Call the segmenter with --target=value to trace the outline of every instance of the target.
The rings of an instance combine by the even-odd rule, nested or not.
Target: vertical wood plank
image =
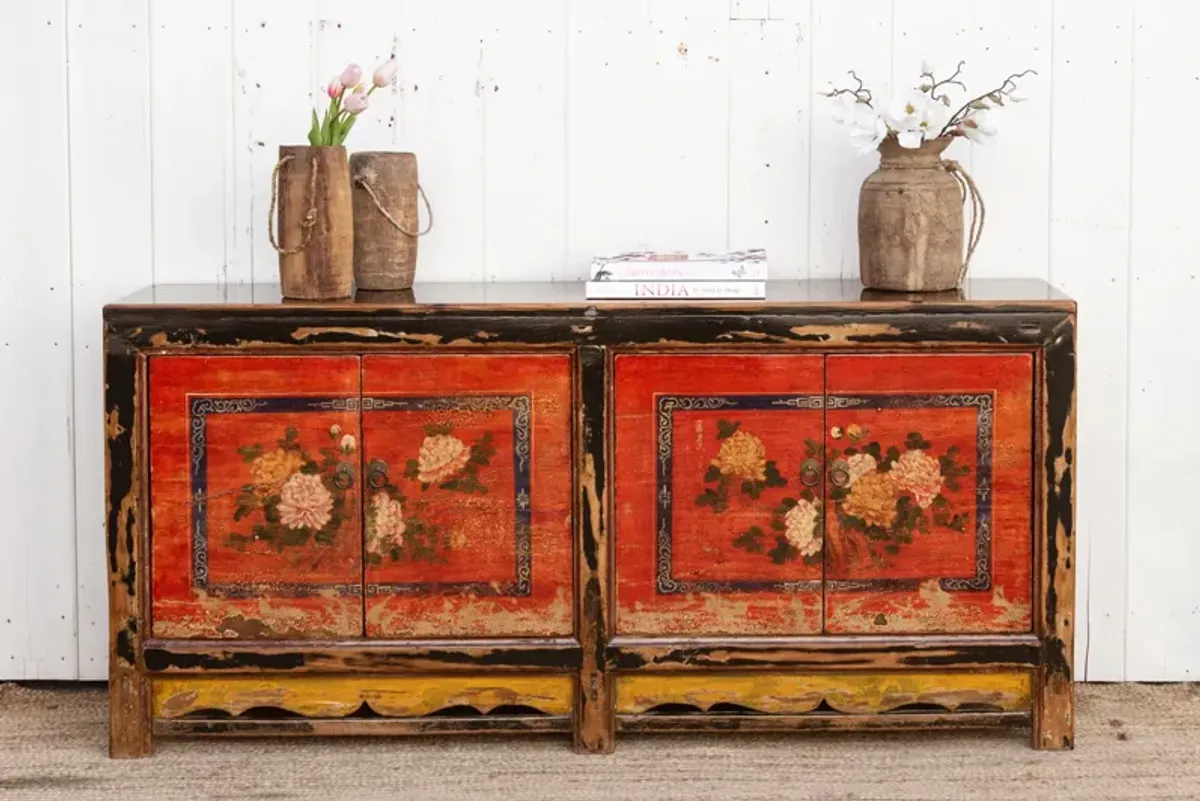
[[[611,753],[614,748],[614,681],[606,663],[605,649],[612,632],[611,615],[612,562],[609,535],[610,494],[608,489],[610,472],[607,463],[609,424],[606,402],[611,374],[606,349],[593,346],[584,346],[579,349],[579,430],[580,442],[576,472],[579,492],[578,585],[578,629],[582,650],[582,663],[577,690],[574,741],[577,750],[595,753]]]
[[[731,249],[765,247],[772,278],[793,279],[804,276],[808,248],[809,118],[813,111],[809,51],[811,44],[811,0],[774,0],[769,6],[769,19],[740,18],[731,22],[729,142],[729,237]]]
[[[862,0],[853,4],[838,0],[813,0],[812,81],[815,109],[812,120],[809,191],[808,278],[859,278],[857,229],[858,198],[862,181],[879,166],[878,154],[856,154],[842,126],[830,117],[833,101],[819,95],[833,85],[842,88],[856,85],[846,72],[853,69],[881,100],[889,96],[891,83],[893,10],[891,0]]]
[[[454,3],[407,0],[400,7],[400,71],[403,82],[403,124],[400,148],[417,154],[421,181],[434,209],[435,221],[430,234],[419,241],[416,281],[479,281],[484,279],[485,232],[483,74],[485,51],[484,24],[486,9],[484,0],[464,0]]]
[[[0,67],[6,75],[37,75],[39,99],[36,112],[23,125],[0,128],[0,148],[9,155],[0,162],[0,248],[7,266],[0,274],[0,373],[13,382],[0,405],[9,424],[0,428],[0,450],[9,455],[0,468],[0,503],[6,511],[6,558],[0,561],[0,679],[75,679],[78,674],[74,585],[76,568],[72,445],[73,393],[67,90],[65,11],[63,4],[14,4],[0,27]]]
[[[1191,320],[1200,304],[1200,274],[1195,255],[1200,249],[1200,229],[1195,220],[1196,175],[1200,175],[1200,153],[1188,146],[1164,152],[1162,134],[1168,130],[1191,129],[1200,95],[1200,51],[1193,45],[1193,33],[1200,24],[1200,5],[1147,0],[1134,5],[1131,209],[1131,274],[1127,292],[1130,305],[1127,554],[1129,576],[1126,657],[1126,679],[1150,681],[1195,680],[1200,673],[1200,586],[1193,577],[1200,558],[1200,540],[1196,535],[1196,522],[1200,517],[1200,496],[1192,489],[1197,467],[1191,445],[1200,435],[1200,425],[1195,412],[1200,383],[1200,352],[1191,344]],[[1108,165],[1097,162],[1092,169],[1106,169]]]
[[[650,0],[650,32],[652,63],[650,78],[651,104],[650,222],[649,243],[652,248],[667,250],[720,250],[728,247],[729,91],[729,0]]]
[[[564,277],[566,245],[566,134],[565,130],[567,19],[569,4],[560,0],[524,0],[520,4],[489,0],[485,33],[486,47],[483,75],[485,195],[485,273],[487,280],[554,280]]]
[[[152,212],[148,11],[145,0],[120,0],[101,6],[86,0],[67,0],[69,78],[73,307],[75,481],[80,678],[97,679],[108,675],[105,659],[109,643],[104,563],[104,442],[99,394],[103,385],[102,304],[153,282]]]
[[[319,86],[315,63],[315,0],[297,0],[285,4],[276,0],[237,0],[233,4],[233,48],[235,64],[233,154],[234,181],[232,258],[240,265],[248,260],[255,283],[279,283],[278,256],[269,243],[267,229],[271,192],[271,177],[280,145],[305,145]]]
[[[973,0],[974,45],[968,66],[969,86],[977,95],[1000,86],[1007,76],[1034,68],[1038,74],[1021,79],[1018,86],[1029,102],[1008,105],[991,113],[990,120],[999,132],[985,144],[971,144],[970,171],[979,187],[987,209],[985,230],[969,272],[970,277],[1047,277],[1049,257],[1051,154],[1051,4],[1041,0],[1012,0],[1000,4],[989,0]],[[1073,129],[1067,135],[1076,138]]]
[[[221,2],[180,4],[166,0],[150,0],[150,15],[152,206],[155,277],[158,282],[242,282],[251,280],[250,261],[226,256],[232,182],[227,156],[231,153],[233,130],[232,4]]]
[[[1053,111],[1050,279],[1080,303],[1079,435],[1087,454],[1079,463],[1079,548],[1076,658],[1081,679],[1119,682],[1125,678],[1127,427],[1129,239],[1130,124],[1132,89],[1132,0],[1102,5],[1060,1],[1054,5],[1053,38]],[[1098,105],[1112,110],[1114,124],[1083,147],[1074,132],[1087,128]],[[1039,81],[1039,91],[1052,82],[1045,78]]]
[[[567,82],[567,254],[564,278],[586,279],[592,256],[647,249],[649,245],[650,106],[649,0],[613,0],[601,4],[590,0],[570,0]]]

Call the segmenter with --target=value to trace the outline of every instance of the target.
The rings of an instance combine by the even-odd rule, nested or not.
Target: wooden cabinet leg
[[[151,689],[150,679],[136,670],[118,669],[111,672],[109,685],[110,707],[110,735],[109,750],[111,758],[119,759],[148,757],[153,753]]]
[[[1039,673],[1033,707],[1033,748],[1040,750],[1072,750],[1074,746],[1074,692],[1073,683],[1061,674],[1049,671],[1044,668]]]
[[[581,678],[577,699],[576,712],[574,723],[574,741],[576,750],[581,753],[600,754],[611,754],[615,746],[615,721],[613,711],[613,697],[611,692],[612,676],[601,672],[594,672],[589,679]]]

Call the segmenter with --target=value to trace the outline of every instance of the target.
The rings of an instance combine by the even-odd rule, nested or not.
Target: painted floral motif
[[[749,498],[757,500],[765,488],[785,486],[787,482],[780,473],[774,461],[766,459],[765,446],[758,437],[741,429],[739,423],[722,419],[717,421],[717,438],[721,443],[717,456],[712,461],[704,477],[705,484],[716,484],[705,489],[697,499],[696,503],[701,506],[710,506],[719,514],[729,507],[731,485]]]
[[[284,483],[278,507],[280,522],[289,528],[294,529],[306,528],[316,530],[323,528],[330,521],[333,504],[333,497],[318,475],[295,473]]]
[[[903,546],[912,542],[914,532],[929,534],[934,526],[965,534],[969,519],[967,514],[955,511],[946,491],[955,492],[961,488],[960,479],[970,474],[970,466],[959,464],[960,453],[957,446],[949,446],[941,456],[933,456],[933,445],[919,432],[910,433],[902,444],[885,447],[876,441],[866,441],[870,431],[857,425],[848,425],[842,432],[851,442],[842,450],[833,449],[825,455],[831,464],[841,459],[848,477],[842,486],[834,486],[829,490],[838,523],[837,529],[827,533],[831,561],[843,564],[852,559],[867,557],[877,562],[885,562],[888,555],[898,554]]]
[[[912,493],[921,509],[927,509],[940,493],[944,482],[940,466],[937,461],[929,456],[922,450],[906,451],[893,466],[892,473],[900,490]]]
[[[759,438],[742,430],[736,430],[731,436],[724,440],[717,457],[711,462],[723,476],[754,482],[766,482],[766,470],[765,447]]]
[[[735,503],[743,507],[759,502],[764,489],[788,486],[788,480],[781,474],[775,461],[767,459],[766,447],[759,437],[741,428],[740,421],[717,420],[717,439],[721,444],[704,477],[708,485],[696,499],[697,506],[709,506],[715,514],[723,514]],[[763,526],[752,526],[736,535],[731,544],[750,553],[763,554],[778,565],[801,559],[807,564],[818,564],[821,558],[823,521],[820,501],[810,488],[804,488],[799,497],[785,497],[771,509]]]
[[[890,525],[896,514],[896,483],[893,476],[887,472],[874,472],[863,476],[854,485],[842,504],[841,509],[844,515],[862,519],[869,525],[886,527]]]
[[[450,435],[439,434],[426,437],[421,446],[419,455],[417,481],[428,484],[437,484],[454,476],[464,468],[470,458],[470,449],[459,439]]]
[[[336,486],[334,476],[344,455],[341,447],[334,447],[342,432],[336,424],[329,429],[330,446],[321,448],[317,457],[312,456],[299,442],[299,431],[293,427],[287,428],[283,437],[270,444],[256,443],[240,447],[238,451],[248,469],[248,482],[239,488],[234,517],[236,523],[248,522],[249,530],[231,532],[226,539],[230,546],[243,551],[252,548],[271,548],[281,552],[288,547],[304,547],[311,541],[323,546],[332,545],[336,534],[349,515],[347,491]]]
[[[819,527],[821,520],[820,501],[802,499],[784,515],[785,536],[790,544],[799,550],[800,554],[805,557],[817,556],[821,549],[821,534]]]
[[[261,495],[271,495],[279,492],[286,480],[300,469],[303,461],[300,455],[294,451],[277,448],[256,458],[251,465],[251,475],[256,487],[255,491]]]
[[[437,563],[446,561],[448,550],[465,545],[464,536],[432,518],[429,503],[419,495],[406,495],[403,488],[389,480],[372,496],[366,515],[366,558],[369,564],[378,565],[385,560]],[[427,425],[417,457],[407,460],[404,478],[420,487],[421,492],[438,491],[486,494],[488,489],[479,476],[480,469],[487,466],[496,452],[491,433],[486,433],[470,446],[453,434],[453,423]]]

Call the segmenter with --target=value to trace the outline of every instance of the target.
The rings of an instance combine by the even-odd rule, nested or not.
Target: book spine
[[[654,299],[677,300],[722,298],[729,299],[760,299],[765,297],[766,287],[764,281],[617,281],[606,280],[586,282],[586,296],[590,299]]]
[[[767,263],[760,261],[711,261],[707,262],[665,263],[630,262],[599,264],[594,263],[591,267],[590,280],[600,281],[765,281],[768,276]]]

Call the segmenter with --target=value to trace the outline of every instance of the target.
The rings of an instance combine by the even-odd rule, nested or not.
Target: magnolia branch
[[[1023,72],[1010,75],[999,87],[977,97],[968,102],[952,115],[950,119],[939,133],[939,137],[943,136],[952,131],[964,123],[973,111],[989,110],[988,101],[998,106],[1004,106],[1004,97],[1010,97],[1017,87],[1015,81],[1029,75],[1037,75],[1036,70],[1028,69]]]
[[[929,79],[929,85],[920,87],[923,91],[927,91],[931,99],[943,103],[948,106],[950,102],[949,95],[944,92],[939,96],[938,89],[943,87],[953,85],[957,86],[965,92],[968,88],[958,79],[966,62],[960,60],[954,73],[948,78],[940,81],[936,79],[931,71],[923,72],[921,77]]]
[[[830,91],[824,94],[827,97],[833,98],[843,95],[850,95],[854,96],[857,102],[862,103],[869,107],[873,108],[873,96],[870,90],[866,89],[864,83],[854,70],[850,70],[848,74],[858,83],[857,87],[853,89],[832,87]]]

